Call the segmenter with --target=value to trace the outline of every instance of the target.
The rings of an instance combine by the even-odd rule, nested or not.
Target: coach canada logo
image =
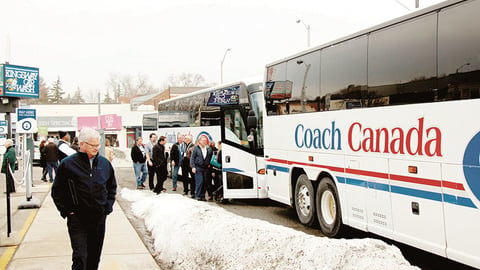
[[[478,200],[480,200],[480,132],[474,136],[468,144],[465,151],[463,161],[463,169],[465,178],[470,188]]]

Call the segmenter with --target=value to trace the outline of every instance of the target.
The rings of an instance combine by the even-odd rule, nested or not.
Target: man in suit
[[[207,139],[205,136],[201,136],[199,140],[199,145],[195,146],[192,153],[190,161],[190,166],[191,164],[192,171],[195,175],[195,199],[205,201],[205,193],[203,189],[203,183],[207,178],[208,169],[212,155],[212,150],[207,144]]]
[[[177,191],[177,181],[179,174],[179,169],[181,166],[183,159],[185,151],[185,145],[183,141],[183,136],[179,134],[177,137],[177,141],[176,143],[172,145],[170,152],[170,156],[172,167],[172,175],[173,191]],[[188,184],[186,187],[184,181],[184,191],[185,193],[188,189]],[[182,181],[182,176],[180,176],[180,177]]]

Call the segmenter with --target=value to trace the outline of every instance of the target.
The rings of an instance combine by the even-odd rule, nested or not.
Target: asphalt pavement
[[[34,167],[33,176],[32,201],[42,205],[38,208],[18,209],[19,206],[30,207],[25,195],[25,185],[17,185],[17,192],[11,195],[11,233],[7,237],[7,207],[5,189],[5,177],[2,173],[0,180],[0,269],[22,269],[26,270],[57,269],[71,269],[71,249],[65,220],[61,218],[51,198],[50,193],[51,183],[40,181],[41,175],[41,167]],[[158,265],[127,218],[120,206],[116,203],[112,214],[107,217],[106,235],[99,269],[161,269]],[[122,169],[116,175],[117,179],[124,177],[132,178],[134,184],[133,171]],[[18,181],[22,179],[22,167],[14,173]],[[117,193],[119,193],[122,187],[118,187]]]

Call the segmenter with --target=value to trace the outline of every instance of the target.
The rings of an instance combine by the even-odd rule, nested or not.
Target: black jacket
[[[52,188],[52,197],[57,208],[60,212],[61,216],[65,218],[69,213],[73,212],[81,218],[96,217],[105,214],[107,215],[112,212],[115,199],[117,185],[112,165],[105,157],[98,155],[94,157],[92,166],[90,166],[90,162],[86,153],[79,152],[64,159],[58,168],[57,173]]]
[[[177,143],[173,144],[171,149],[170,152],[170,159],[175,162],[175,166],[179,166],[183,159],[183,155],[181,158],[180,155],[180,145],[177,141]],[[186,145],[183,143],[182,142],[184,154],[187,148]]]
[[[136,143],[132,148],[131,151],[131,158],[133,162],[137,163],[137,162],[141,163],[145,163],[146,161],[146,155],[143,155],[142,151],[140,149]]]
[[[164,167],[166,170],[167,166],[167,159],[165,155],[165,146],[158,143],[154,145],[153,150],[152,157],[153,155],[152,161],[155,167]]]

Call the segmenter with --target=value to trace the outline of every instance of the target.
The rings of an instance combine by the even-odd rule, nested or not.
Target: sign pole
[[[26,200],[18,204],[18,209],[33,208],[39,208],[41,204],[39,199],[32,197],[31,189],[33,181],[32,180],[32,174],[33,170],[32,163],[34,149],[33,142],[33,133],[37,132],[36,109],[28,109],[18,108],[17,111],[17,132],[22,133],[23,140],[24,168],[24,179],[26,187]]]

